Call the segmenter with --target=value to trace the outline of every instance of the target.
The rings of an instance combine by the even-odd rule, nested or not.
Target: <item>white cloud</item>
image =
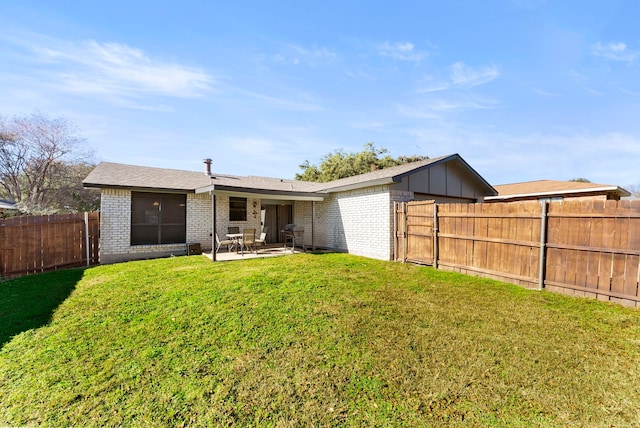
[[[336,53],[324,47],[313,46],[309,48],[294,44],[280,44],[279,46],[282,51],[275,54],[259,54],[256,58],[260,63],[265,61],[281,65],[305,65],[315,67],[331,62],[337,58]]]
[[[414,106],[400,104],[396,106],[396,111],[400,116],[412,119],[437,119],[438,115],[427,109]]]
[[[317,103],[293,100],[280,97],[276,97],[235,87],[235,92],[236,92],[249,97],[260,100],[274,107],[281,108],[285,110],[300,111],[318,111],[323,110],[323,107]]]
[[[458,87],[467,88],[481,85],[489,82],[499,77],[500,73],[497,66],[481,66],[476,68],[468,66],[461,62],[456,62],[449,67],[449,74],[448,79],[435,76],[428,76],[424,78],[418,84],[417,93],[428,93],[444,91]]]
[[[640,96],[640,92],[632,91],[626,88],[620,86],[618,89],[619,91],[625,94],[635,96]]]
[[[593,95],[598,96],[603,96],[606,94],[602,92],[589,87],[586,87],[585,85],[584,90]]]
[[[615,43],[611,42],[607,44],[598,43],[592,46],[591,51],[594,56],[596,56],[615,61],[624,62],[628,64],[633,64],[640,55],[640,51],[633,50],[629,49],[625,43],[619,42]]]
[[[450,87],[449,83],[445,82],[437,82],[439,83],[422,84],[417,90],[418,93],[427,93],[443,91],[449,89]]]
[[[537,94],[544,97],[551,98],[560,96],[559,94],[552,92],[546,91],[536,87],[533,87],[532,90]]]
[[[33,47],[42,61],[61,66],[65,71],[56,74],[63,87],[73,92],[96,93],[116,93],[120,95],[143,93],[185,98],[199,96],[209,89],[213,79],[202,70],[152,59],[141,50],[117,43],[101,43],[91,40],[79,44],[67,43],[59,43],[53,47]]]
[[[403,61],[414,62],[419,62],[428,56],[427,52],[416,49],[412,43],[407,42],[393,43],[385,42],[377,46],[380,55]]]
[[[431,110],[438,111],[468,110],[488,109],[494,107],[495,102],[484,100],[462,99],[438,99],[433,101],[428,105]]]
[[[471,87],[487,83],[499,77],[500,73],[496,66],[483,66],[475,68],[468,66],[461,62],[456,62],[451,67],[451,71],[450,78],[453,84],[458,86]]]
[[[98,95],[111,101],[135,99],[150,95],[184,98],[199,97],[211,89],[215,79],[202,69],[165,61],[151,57],[141,50],[119,43],[102,43],[92,40],[77,42],[66,41],[31,33],[2,37],[17,64],[27,65],[34,71],[22,76],[15,74],[14,78],[31,79],[33,86],[86,95]]]
[[[543,6],[547,3],[547,0],[511,0],[510,3],[517,7],[527,9],[534,10],[532,9],[537,9]]]
[[[397,131],[400,135],[405,134],[410,136],[409,140],[418,145],[429,147],[429,156],[436,156],[457,152],[492,184],[499,184],[544,179],[567,180],[578,177],[585,177],[597,183],[612,184],[637,183],[640,177],[637,171],[637,160],[640,155],[640,140],[633,134],[614,132],[596,133],[592,132],[544,133],[515,133],[493,132],[459,123],[445,122],[441,124],[431,122],[426,126],[413,127]],[[607,152],[606,156],[602,156],[604,148]]]
[[[310,48],[306,48],[298,45],[292,44],[288,44],[287,47],[301,56],[307,58],[330,60],[335,59],[337,55],[332,51],[326,48],[314,46]]]

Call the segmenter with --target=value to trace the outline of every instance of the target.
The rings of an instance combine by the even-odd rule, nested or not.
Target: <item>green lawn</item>
[[[450,425],[471,426],[628,426],[640,423],[640,311],[599,302],[528,290],[515,286],[411,265],[379,261],[341,254],[304,254],[285,257],[218,263],[196,256],[127,263],[51,273],[0,282],[0,420],[0,425],[9,425],[282,426],[416,426]]]

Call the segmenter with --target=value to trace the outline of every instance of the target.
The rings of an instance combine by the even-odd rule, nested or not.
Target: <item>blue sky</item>
[[[492,184],[583,177],[599,183],[629,185],[640,183],[640,1],[606,0],[385,1],[257,2],[190,1],[0,1],[0,114],[8,116],[39,110],[53,117],[65,117],[78,126],[96,155],[96,160],[201,171],[203,158],[212,157],[215,172],[292,178],[304,160],[316,163],[331,150],[360,151],[368,141],[388,149],[392,156],[420,154],[432,157],[458,153]]]

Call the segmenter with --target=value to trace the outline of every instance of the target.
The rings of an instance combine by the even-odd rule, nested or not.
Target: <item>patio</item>
[[[238,253],[234,251],[225,251],[221,249],[216,255],[216,261],[228,261],[270,257],[290,255],[303,252],[301,248],[296,247],[293,253],[290,247],[286,247],[281,243],[279,244],[270,244],[259,248],[257,252],[245,251],[244,254]],[[213,260],[212,251],[202,253],[210,259]]]

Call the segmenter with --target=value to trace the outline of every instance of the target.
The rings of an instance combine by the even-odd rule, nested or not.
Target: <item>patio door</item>
[[[292,205],[264,205],[263,203],[262,207],[265,211],[265,217],[264,226],[268,228],[266,238],[268,243],[276,243],[283,242],[281,231],[286,225],[292,223]]]

